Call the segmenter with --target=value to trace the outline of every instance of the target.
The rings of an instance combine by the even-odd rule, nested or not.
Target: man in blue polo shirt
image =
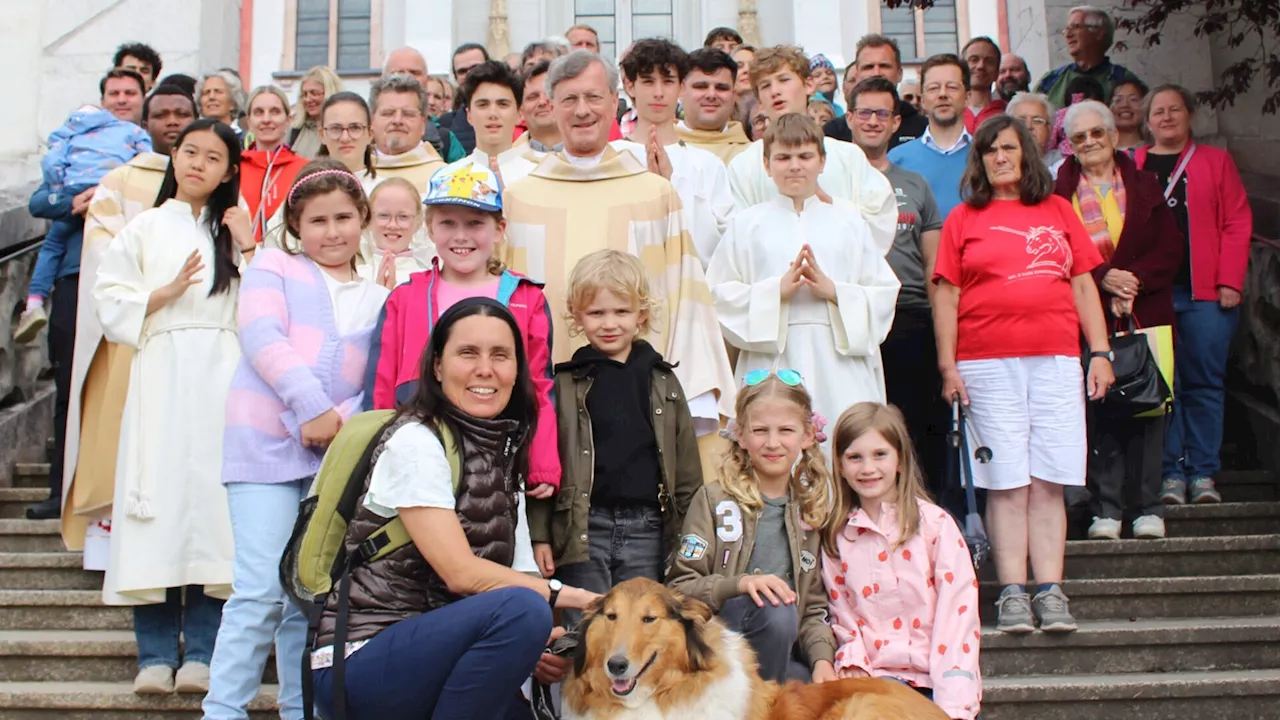
[[[969,66],[955,54],[939,54],[929,58],[921,68],[922,108],[930,123],[923,135],[914,141],[900,145],[889,152],[888,160],[895,165],[923,176],[928,181],[943,219],[960,203],[960,181],[965,169],[972,138],[965,128],[964,115],[970,82]]]

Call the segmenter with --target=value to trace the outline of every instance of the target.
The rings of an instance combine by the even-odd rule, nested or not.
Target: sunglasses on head
[[[793,387],[800,386],[803,382],[801,374],[797,371],[792,369],[780,369],[776,371],[772,371],[761,369],[757,369],[747,373],[744,378],[744,382],[745,386],[754,386],[763,382],[772,375],[777,377],[783,384]]]

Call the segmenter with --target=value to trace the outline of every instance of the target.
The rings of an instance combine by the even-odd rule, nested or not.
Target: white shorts
[[[968,408],[970,453],[983,443],[993,451],[993,459],[988,463],[972,462],[975,486],[991,490],[1009,490],[1028,486],[1031,478],[1068,486],[1085,486],[1087,450],[1083,369],[1079,358],[1064,356],[1035,356],[962,361],[957,363],[958,372],[965,385],[970,403]]]

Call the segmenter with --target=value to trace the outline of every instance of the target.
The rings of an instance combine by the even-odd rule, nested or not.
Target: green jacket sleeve
[[[715,520],[708,487],[704,486],[693,495],[684,524],[679,546],[675,553],[668,585],[679,592],[708,604],[717,613],[726,601],[740,594],[737,587],[742,576],[736,575],[723,576],[715,573],[715,558],[719,555],[718,548],[713,542],[715,536]]]
[[[545,499],[532,498],[526,495],[524,499],[528,502],[527,515],[531,543],[551,543],[551,536],[550,525],[555,503],[555,496]]]
[[[684,518],[687,514],[694,496],[704,485],[701,458],[693,420],[681,389],[681,401],[676,420],[676,450],[677,454],[675,486],[673,490],[675,508],[680,518]]]
[[[820,561],[813,569],[807,572],[809,582],[807,590],[805,607],[801,609],[801,619],[798,640],[803,648],[811,669],[820,660],[834,661],[836,642],[833,631],[828,622],[828,601]],[[820,559],[820,546],[810,550]],[[814,537],[820,537],[820,532],[814,531]]]

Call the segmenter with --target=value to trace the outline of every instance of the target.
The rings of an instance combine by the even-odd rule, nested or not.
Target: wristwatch
[[[562,582],[557,579],[548,580],[549,592],[548,602],[553,610],[556,608],[556,604],[558,597],[564,586]]]
[[[1092,351],[1088,354],[1090,359],[1101,358],[1108,360],[1108,362],[1114,362],[1114,353],[1110,350],[1105,351]]]

